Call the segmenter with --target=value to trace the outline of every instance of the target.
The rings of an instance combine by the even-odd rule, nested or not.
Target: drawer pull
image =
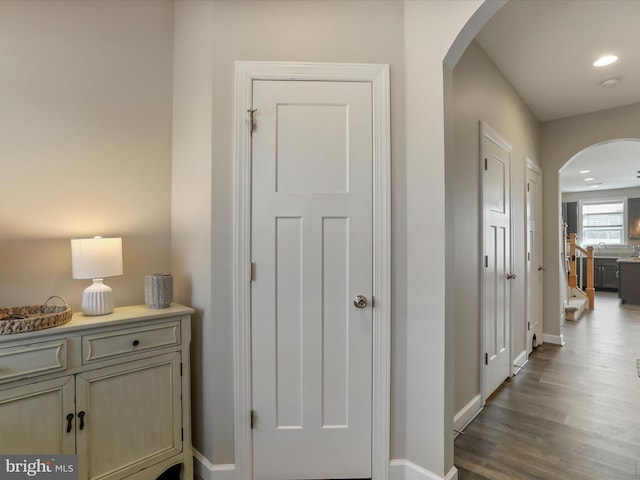
[[[72,421],[74,417],[74,414],[71,413],[66,416],[66,418],[68,423],[67,426],[67,430],[66,428],[67,433],[70,433],[72,428]]]
[[[82,411],[77,414],[80,421],[79,429],[82,430],[83,430],[85,424],[84,421],[85,413],[86,412]]]
[[[134,340],[132,344],[133,344],[134,347],[136,347],[140,344],[139,340]]]

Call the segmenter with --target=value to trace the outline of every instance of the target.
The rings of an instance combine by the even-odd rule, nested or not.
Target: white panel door
[[[527,308],[526,312],[527,318],[527,354],[530,354],[534,347],[542,342],[543,279],[542,232],[542,173],[534,164],[529,163],[527,170],[527,287],[526,292]]]
[[[488,133],[489,129],[485,126],[482,137],[482,154],[484,166],[483,179],[484,255],[483,287],[484,291],[483,305],[484,341],[485,347],[484,398],[488,398],[510,374],[510,331],[511,309],[511,232],[510,181],[510,147],[505,143],[500,141],[498,135]]]
[[[372,112],[371,85],[365,82],[255,81],[253,92],[255,127],[252,139],[252,258],[255,268],[252,292],[252,386],[254,417],[253,442],[254,479],[294,479],[371,478],[372,351]],[[357,295],[367,296],[368,305],[357,309],[352,300]]]

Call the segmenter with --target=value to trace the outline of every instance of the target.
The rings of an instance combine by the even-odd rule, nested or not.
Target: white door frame
[[[540,186],[538,202],[538,208],[537,212],[540,219],[538,228],[543,229],[542,210],[542,169],[535,161],[527,157],[526,161],[524,185],[528,185],[529,179],[529,170],[538,175],[540,180]],[[530,299],[529,290],[531,287],[528,271],[525,277],[525,303],[526,307],[525,322],[525,349],[528,355],[532,349],[529,338],[528,321],[531,307],[529,299]],[[540,241],[537,248],[540,254],[537,258],[538,262],[543,262],[543,245],[542,241],[544,231],[539,236]],[[526,244],[528,248],[528,227],[529,217],[525,213],[525,220]],[[530,211],[529,206],[530,198],[527,194],[527,190],[525,190],[525,212]],[[537,337],[538,345],[543,344],[542,336],[542,332],[537,332]],[[541,329],[543,319],[539,318],[539,326]],[[537,269],[538,266],[531,264],[531,268]],[[542,291],[538,291],[538,297],[542,296]],[[538,301],[541,299],[537,298],[533,301]],[[542,310],[538,313],[542,316]]]
[[[251,255],[251,147],[250,118],[247,112],[252,108],[252,88],[254,80],[297,80],[370,82],[372,86],[373,122],[373,310],[373,359],[372,480],[387,480],[389,475],[390,437],[391,246],[391,185],[389,65],[355,64],[306,63],[237,61],[235,65],[235,193],[234,216],[234,276],[233,293],[234,315],[235,461],[236,479],[253,479],[252,456],[252,437],[250,422],[252,380],[251,375]],[[255,118],[259,123],[259,111]]]
[[[479,214],[480,222],[480,233],[481,259],[484,259],[484,254],[486,248],[485,241],[485,232],[486,224],[484,194],[485,196],[484,179],[484,153],[482,149],[482,142],[485,137],[501,147],[511,153],[513,149],[511,145],[498,133],[494,130],[484,121],[480,121],[480,153],[479,158],[480,180],[480,210]],[[485,263],[481,264],[480,287],[481,336],[480,367],[480,373],[482,404],[484,406],[489,395],[486,391],[485,380],[486,373],[485,356],[486,343],[485,332],[486,328],[485,307],[485,292],[486,288],[483,268]],[[514,216],[511,210],[512,194],[511,167],[509,170],[509,190],[510,218],[509,222],[510,230],[510,252],[509,259],[510,265],[509,270],[512,271],[514,246],[513,243],[513,220]],[[509,362],[513,365],[512,359],[512,327],[511,323],[513,318],[512,285],[510,283],[509,292],[510,299],[509,306],[509,328],[507,344]],[[509,370],[513,375],[513,366]]]

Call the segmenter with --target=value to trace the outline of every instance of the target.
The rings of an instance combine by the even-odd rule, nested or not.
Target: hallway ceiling
[[[513,0],[498,11],[476,38],[478,42],[526,103],[535,117],[541,122],[633,104],[640,103],[640,56],[637,48],[640,43],[640,0]],[[579,191],[590,190],[579,170],[590,169],[602,189],[640,186],[636,173],[640,168],[640,142],[625,142],[616,148],[610,146],[583,153],[588,166],[576,160],[563,168],[562,177],[562,191]],[[620,59],[612,65],[598,68],[592,65],[596,59],[607,54],[617,55]],[[619,166],[612,169],[611,157],[603,157],[599,154],[610,154],[613,148],[619,153]],[[601,82],[613,78],[619,79],[619,85],[607,88],[600,86]]]
[[[500,10],[479,34],[476,39],[527,104],[536,118],[541,122],[640,102],[640,62],[638,47],[640,40],[640,0],[563,0],[551,1],[529,0],[513,0]],[[620,58],[615,64],[598,68],[591,64],[604,54],[615,54]],[[617,86],[606,88],[600,86],[601,81],[618,77],[621,81]]]

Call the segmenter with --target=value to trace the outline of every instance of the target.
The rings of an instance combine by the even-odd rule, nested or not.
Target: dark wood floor
[[[489,399],[483,411],[455,441],[455,464],[459,471],[459,480],[521,480],[531,479],[554,480],[567,479],[620,480],[640,478],[640,379],[637,372],[636,359],[640,358],[640,307],[621,306],[615,294],[597,294],[595,311],[586,313],[578,322],[567,322],[563,328],[565,347],[543,344],[530,356],[528,364],[517,376],[510,379]]]

